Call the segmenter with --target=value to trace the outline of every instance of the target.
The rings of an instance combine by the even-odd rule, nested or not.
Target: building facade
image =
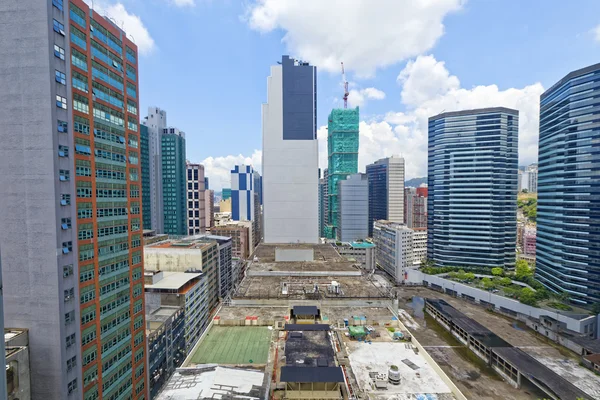
[[[528,181],[528,191],[531,193],[537,193],[538,191],[538,166],[537,164],[533,164],[528,167],[527,171]]]
[[[254,181],[253,185],[254,191],[258,195],[259,199],[259,205],[262,205],[263,201],[262,192],[262,177],[256,169],[253,173],[253,177]]]
[[[570,73],[541,95],[540,104],[540,125],[538,179],[536,278],[554,292],[565,292],[569,294],[572,302],[583,305],[589,305],[600,302],[600,181],[596,175],[600,165],[600,152],[596,144],[600,139],[600,127],[597,120],[600,107],[600,63]]]
[[[194,235],[204,233],[206,230],[205,189],[204,170],[204,166],[200,164],[188,163],[186,164],[187,174],[187,225],[188,235]]]
[[[339,243],[332,243],[335,247],[339,254],[347,258],[353,259],[360,263],[361,267],[367,271],[372,271],[375,267],[375,245],[371,242],[361,242]]]
[[[420,267],[422,263],[427,257],[427,228],[413,228],[413,266],[416,268]]]
[[[535,256],[536,252],[536,233],[537,231],[535,226],[526,226],[524,229],[523,235],[522,250],[525,255]]]
[[[404,219],[405,223],[409,228],[414,229],[427,228],[427,187],[421,187],[417,188],[410,187],[405,188],[404,203]]]
[[[386,220],[400,223],[404,223],[404,192],[405,170],[405,160],[401,157],[394,156],[381,159],[372,164],[366,166],[366,173],[368,178],[369,190],[369,236],[373,236],[373,223],[377,220]]]
[[[37,399],[108,399],[118,393],[137,399],[147,399],[141,240],[140,172],[137,47],[121,29],[79,0],[44,2],[25,0],[6,3],[0,16],[0,23],[5,29],[0,67],[3,77],[0,95],[7,108],[0,118],[5,127],[0,134],[3,140],[0,174],[0,215],[3,274],[4,284],[5,324],[29,329],[31,379],[31,397]]]
[[[232,257],[238,258],[244,260],[248,258],[250,254],[250,229],[248,226],[238,223],[232,221],[231,223],[211,228],[210,231],[213,235],[229,237],[232,239]]]
[[[162,169],[162,157],[161,155],[163,130],[167,127],[167,115],[166,111],[154,106],[148,108],[147,115],[141,123],[147,127],[148,139],[148,161],[149,181],[150,189],[149,193],[150,197],[150,217],[151,225],[144,228],[154,230],[158,233],[163,233],[163,225],[162,212],[163,208]]]
[[[359,128],[359,107],[353,109],[333,109],[328,118],[328,188],[329,188],[327,200],[328,204],[328,223],[326,226],[326,236],[329,238],[335,238],[339,236],[337,231],[339,227],[339,214],[338,183],[350,175],[358,172]]]
[[[397,283],[402,283],[406,278],[406,271],[411,268],[414,268],[413,257],[413,231],[402,224],[383,220],[379,220],[374,222],[373,240],[375,247],[375,257],[376,265],[385,272]]]
[[[221,194],[221,199],[223,200],[227,200],[231,198],[232,190],[231,188],[223,188]]]
[[[319,206],[318,210],[319,214],[319,237],[325,237],[324,231],[325,223],[325,204],[326,200],[325,193],[325,182],[324,178],[319,178]]]
[[[498,107],[443,113],[429,118],[428,189],[428,245],[427,258],[439,266],[492,267],[512,268],[515,264],[518,150],[518,110]]]
[[[344,242],[352,242],[368,238],[368,211],[369,207],[368,182],[366,174],[354,174],[349,176],[344,180],[337,181],[338,188],[336,197],[338,202],[337,209],[337,217],[338,222],[335,230],[337,234],[337,240]]]
[[[267,82],[267,103],[262,104],[263,128],[263,163],[264,243],[318,243],[318,146],[316,134],[316,68],[307,63],[283,56],[280,65],[272,66]]]
[[[161,139],[162,185],[162,195],[163,207],[162,211],[163,221],[163,233],[171,235],[186,235],[188,232],[186,224],[187,220],[187,211],[186,204],[187,194],[186,190],[187,176],[186,160],[185,133],[173,127],[163,128]]]
[[[254,221],[254,171],[252,166],[243,165],[236,165],[231,172],[231,189],[232,211],[232,220],[237,221]]]
[[[207,234],[200,235],[197,235],[193,238],[201,241],[214,242],[218,243],[219,256],[218,265],[219,289],[219,298],[226,298],[234,287],[233,260],[232,244],[233,242],[232,238],[227,236],[222,236]]]
[[[28,330],[24,329],[9,328],[5,330],[3,328],[4,338],[2,344],[3,352],[2,359],[5,360],[5,372],[1,379],[3,382],[0,386],[2,391],[1,395],[8,400],[31,400],[31,382],[30,363],[29,340]]]
[[[205,190],[204,194],[205,208],[205,222],[207,230],[214,226],[214,190]]]
[[[142,198],[142,228],[145,230],[152,230],[152,208],[151,195],[152,191],[150,175],[150,160],[149,137],[148,126],[141,124],[140,127],[140,164],[141,168]]]

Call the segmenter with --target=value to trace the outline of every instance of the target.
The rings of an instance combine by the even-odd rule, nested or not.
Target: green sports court
[[[210,363],[223,364],[266,364],[268,357],[272,331],[266,327],[258,326],[213,326],[208,333],[192,356],[191,362],[195,364],[206,364]]]

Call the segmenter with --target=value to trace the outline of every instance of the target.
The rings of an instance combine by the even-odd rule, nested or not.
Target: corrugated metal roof
[[[321,383],[332,382],[344,382],[343,372],[340,367],[291,367],[285,366],[281,368],[281,375],[280,382],[291,382],[304,383],[317,382]]]

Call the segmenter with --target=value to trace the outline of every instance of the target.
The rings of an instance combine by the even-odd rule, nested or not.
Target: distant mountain
[[[419,187],[421,184],[426,183],[427,183],[427,177],[417,177],[419,178],[415,178],[405,181],[405,187]]]

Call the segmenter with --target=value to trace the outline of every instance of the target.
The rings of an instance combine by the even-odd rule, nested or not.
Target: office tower
[[[600,127],[597,122],[600,92],[600,63],[570,73],[541,95],[540,102],[540,129],[539,146],[536,263],[536,278],[554,292],[567,292],[571,297],[571,301],[578,304],[587,305],[600,302],[600,191],[600,181],[596,174],[600,167],[600,154],[596,143],[600,141]]]
[[[254,221],[254,171],[252,166],[248,166],[241,164],[243,165],[236,165],[231,171],[231,189],[232,211],[232,220],[239,221]]]
[[[82,0],[42,2],[24,1],[4,3],[0,18],[4,33],[2,46],[0,95],[5,109],[1,114],[0,185],[0,234],[4,283],[5,325],[29,329],[31,380],[31,396],[35,399],[111,399],[118,393],[136,399],[148,399],[147,386],[140,186],[137,47],[118,26],[90,9]]]
[[[521,192],[522,190],[523,172],[523,171],[519,169],[518,172],[518,192]]]
[[[399,223],[383,220],[374,221],[373,234],[373,242],[375,245],[375,258],[376,264],[388,274],[396,283],[400,283],[406,279],[406,269],[414,268],[413,257],[413,230]]]
[[[323,172],[323,232],[321,236],[325,238],[325,227],[328,223],[328,212],[329,208],[328,201],[328,191],[329,193],[328,186],[328,180],[329,173],[327,167]]]
[[[338,195],[338,182],[345,179],[348,175],[358,173],[359,125],[359,107],[353,109],[333,109],[328,118],[328,139],[327,143],[328,149],[328,223],[326,227],[326,237],[330,238],[334,238],[338,237],[337,230],[339,226]]]
[[[409,187],[404,190],[404,219],[405,223],[409,228],[413,229],[427,228],[427,187],[421,187],[417,188]]]
[[[188,163],[186,164],[187,174],[187,195],[186,199],[187,203],[187,225],[188,235],[194,235],[206,232],[205,189],[204,166],[200,164]]]
[[[262,205],[263,201],[262,194],[262,176],[256,171],[254,171],[253,174],[254,179],[254,183],[253,184],[255,193],[257,193],[259,198],[259,205]]]
[[[205,222],[207,230],[214,226],[214,190],[205,190],[204,194],[205,208]]]
[[[210,189],[209,186],[209,179],[206,175],[204,178],[204,184],[205,190],[209,190]]]
[[[319,214],[319,236],[324,238],[325,218],[325,201],[326,203],[325,189],[326,187],[324,178],[319,178],[319,206],[318,210]]]
[[[438,266],[493,267],[514,267],[516,238],[516,201],[518,157],[518,111],[501,107],[443,113],[429,118],[428,195],[428,241],[427,258]]]
[[[338,200],[337,213],[338,223],[336,231],[337,233],[337,240],[344,242],[349,242],[366,239],[368,235],[368,203],[369,199],[368,192],[368,182],[366,174],[354,174],[349,176],[344,180],[338,181],[337,200]]]
[[[146,228],[155,230],[158,233],[164,233],[162,213],[163,213],[162,168],[162,159],[161,155],[162,143],[161,139],[163,131],[167,126],[167,115],[165,111],[157,107],[148,107],[148,114],[144,119],[142,123],[148,128],[149,179],[150,183],[150,215],[151,227]]]
[[[187,235],[187,230],[186,203],[187,199],[186,182],[187,175],[186,162],[185,133],[176,128],[170,127],[164,128],[161,137],[162,189],[162,198],[163,206],[162,210],[163,222],[163,233],[171,235]]]
[[[227,200],[231,198],[232,189],[230,188],[222,188],[222,191],[221,196],[222,200]]]
[[[142,124],[140,127],[140,157],[141,171],[142,193],[142,227],[147,230],[152,229],[152,216],[151,195],[152,191],[151,187],[150,170],[149,136],[148,127]]]
[[[366,166],[366,173],[368,177],[369,191],[369,236],[373,236],[373,223],[377,220],[385,220],[393,222],[404,223],[404,192],[405,170],[405,163],[403,158],[398,156],[393,156],[387,158],[381,159],[372,164]]]
[[[536,163],[531,165],[527,167],[528,185],[528,191],[531,193],[537,193],[538,191],[538,164]]]
[[[280,64],[271,67],[271,73],[267,81],[267,103],[262,104],[263,130],[263,190],[264,212],[264,243],[318,243],[318,146],[316,134],[316,68],[307,63],[283,56]]]

